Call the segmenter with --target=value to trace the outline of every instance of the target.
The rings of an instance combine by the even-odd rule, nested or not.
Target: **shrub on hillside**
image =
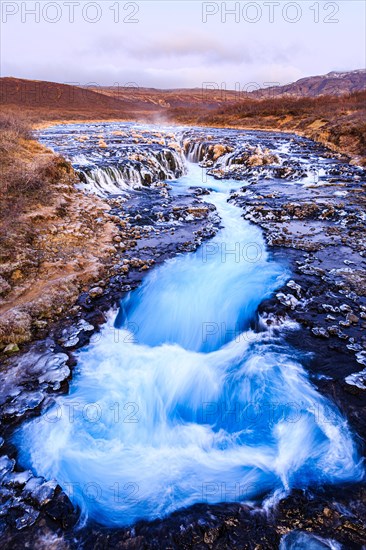
[[[32,140],[32,134],[31,127],[27,119],[21,116],[18,116],[13,113],[5,113],[0,113],[0,144],[1,164],[6,163],[7,159],[7,156],[12,154],[16,148],[18,143],[21,139],[26,140]]]
[[[43,193],[47,195],[52,192],[52,186],[58,182],[62,177],[65,171],[69,171],[67,165],[62,158],[54,155],[47,155],[43,156],[39,155],[34,158],[31,162],[23,162],[17,159],[10,169],[7,170],[7,177],[3,180],[2,191],[7,194],[16,195],[21,195],[29,198],[36,197],[43,202],[47,197]]]
[[[31,127],[27,118],[20,115],[17,116],[13,113],[7,113],[5,112],[0,114],[0,130],[3,132],[10,132],[19,138],[30,139],[32,138],[32,134]]]
[[[62,158],[46,150],[33,140],[31,128],[24,118],[5,114],[0,117],[0,240],[1,256],[0,261],[11,257],[21,245],[32,244],[37,232],[37,227],[23,215],[41,205],[51,204],[60,184],[70,184],[74,177],[71,165]]]

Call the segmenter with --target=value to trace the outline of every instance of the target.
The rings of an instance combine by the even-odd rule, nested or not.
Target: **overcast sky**
[[[133,2],[68,0],[31,2],[1,0],[1,76],[9,76],[84,84],[92,82],[103,85],[135,83],[139,86],[166,88],[183,87],[201,87],[203,82],[214,82],[233,90],[238,82],[241,90],[270,82],[284,84],[305,76],[365,67],[365,4],[364,0],[330,2],[300,0],[296,2],[281,1],[245,2],[202,2],[198,0],[163,1],[147,0]]]

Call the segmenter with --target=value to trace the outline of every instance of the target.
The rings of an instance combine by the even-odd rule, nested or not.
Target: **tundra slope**
[[[364,119],[366,112],[366,70],[356,70],[347,72],[307,77],[289,85],[255,90],[249,93],[223,89],[207,89],[202,88],[169,90],[163,90],[139,87],[107,87],[87,88],[49,82],[11,78],[0,78],[0,103],[5,110],[15,113],[20,109],[27,114],[34,124],[43,125],[48,121],[113,120],[131,120],[147,122],[211,126],[295,132],[325,144],[336,151],[348,154],[359,163],[364,163],[366,155],[365,141],[366,131]]]

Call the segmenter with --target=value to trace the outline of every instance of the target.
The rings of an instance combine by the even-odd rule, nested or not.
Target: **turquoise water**
[[[198,502],[248,501],[270,494],[282,494],[294,487],[358,480],[362,475],[362,468],[346,421],[331,403],[319,394],[311,384],[296,352],[284,343],[283,332],[297,329],[288,320],[255,333],[251,328],[259,303],[290,277],[284,268],[270,259],[260,230],[242,218],[240,210],[227,202],[230,189],[241,186],[242,182],[218,182],[209,177],[203,183],[200,168],[191,164],[187,175],[172,184],[176,194],[193,185],[214,189],[205,199],[215,204],[223,226],[216,237],[192,253],[178,256],[149,273],[141,286],[123,301],[119,313],[111,311],[108,323],[89,345],[77,353],[78,367],[68,395],[58,397],[53,408],[40,418],[24,426],[18,438],[24,462],[39,475],[56,479],[87,517],[107,525],[129,525],[140,519],[155,519]]]

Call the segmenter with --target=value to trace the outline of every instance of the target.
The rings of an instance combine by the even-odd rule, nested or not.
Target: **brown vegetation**
[[[72,167],[61,158],[42,148],[32,137],[31,127],[24,117],[17,117],[12,114],[3,114],[0,118],[0,144],[1,166],[0,189],[0,215],[2,230],[0,237],[1,255],[1,261],[7,259],[12,252],[14,246],[25,246],[32,243],[34,237],[33,228],[26,218],[25,214],[34,207],[41,207],[52,201],[55,191],[57,182],[72,177]]]
[[[109,120],[119,119],[124,120],[131,120],[141,112],[142,116],[150,107],[138,102],[128,100],[122,101],[113,97],[98,93],[88,88],[82,88],[71,85],[40,81],[36,81],[6,77],[0,79],[0,103],[7,111],[17,115],[20,107],[24,115],[33,123],[48,121],[71,120],[88,120],[92,119]]]
[[[94,120],[134,120],[147,122],[189,124],[296,132],[321,142],[340,152],[356,157],[356,161],[364,163],[366,155],[365,136],[366,92],[362,90],[365,86],[365,71],[353,71],[342,76],[333,74],[305,79],[291,85],[245,94],[217,89],[195,89],[161,90],[133,87],[82,88],[61,84],[12,78],[0,78],[0,103],[9,112],[18,113],[20,108],[33,124],[40,125],[51,122]],[[360,90],[350,95],[347,90]],[[331,90],[332,95],[321,95]]]
[[[172,109],[169,114],[172,120],[184,124],[195,124],[207,126],[230,127],[295,132],[321,142],[340,152],[356,157],[358,162],[366,164],[366,90],[341,97],[325,96],[314,98],[301,98],[283,97],[271,99],[246,99],[239,102],[204,112],[200,109]]]
[[[30,128],[25,119],[8,115],[0,116],[0,227],[0,349],[6,345],[28,341],[36,329],[43,327],[63,313],[75,302],[83,286],[97,280],[103,271],[104,260],[110,257],[114,226],[105,212],[110,208],[98,198],[86,196],[74,188],[76,177],[70,164],[60,157],[47,150],[32,138]]]

